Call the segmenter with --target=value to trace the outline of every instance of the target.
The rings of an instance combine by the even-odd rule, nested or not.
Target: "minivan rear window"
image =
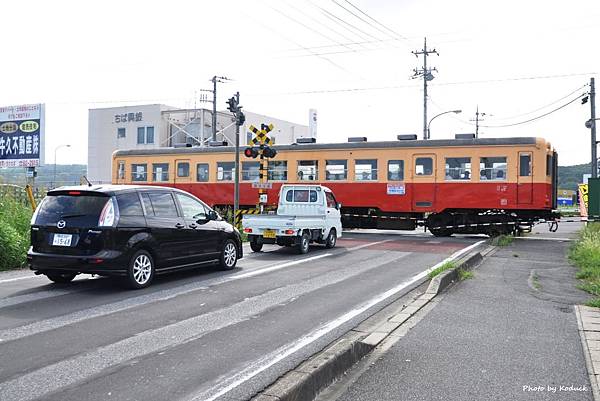
[[[109,197],[100,194],[96,195],[90,194],[84,195],[48,195],[40,206],[35,223],[35,224],[42,225],[56,224],[60,220],[65,220],[69,225],[86,226],[96,226],[103,208]]]

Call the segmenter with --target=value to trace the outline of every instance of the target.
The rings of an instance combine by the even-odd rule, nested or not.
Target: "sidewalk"
[[[587,371],[574,305],[584,303],[588,298],[587,294],[576,288],[575,271],[564,258],[570,242],[557,240],[573,234],[573,227],[566,228],[552,235],[531,233],[537,240],[516,239],[512,245],[502,248],[487,258],[479,268],[474,271],[475,277],[450,288],[439,304],[353,383],[348,386],[339,399],[344,401],[367,400],[574,400],[592,400],[593,396]],[[542,240],[545,236],[552,239]]]

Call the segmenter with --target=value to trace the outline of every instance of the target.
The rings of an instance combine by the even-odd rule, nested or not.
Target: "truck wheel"
[[[310,239],[309,234],[305,232],[306,233],[303,233],[300,239],[300,241],[298,245],[298,250],[300,254],[304,254],[308,253],[309,249]]]
[[[259,252],[261,251],[263,247],[263,243],[256,240],[252,240],[251,242],[250,240],[250,246],[253,252]]]
[[[336,244],[337,238],[337,234],[335,229],[333,228],[331,228],[328,236],[326,240],[325,247],[328,249],[334,248]]]

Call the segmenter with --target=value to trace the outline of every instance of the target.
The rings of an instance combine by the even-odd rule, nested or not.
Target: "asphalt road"
[[[67,285],[52,284],[44,277],[37,277],[27,270],[0,274],[0,400],[177,400],[247,400],[285,372],[324,347],[364,319],[407,292],[417,284],[411,278],[481,238],[467,237],[439,239],[424,234],[372,233],[348,232],[332,251],[315,245],[308,255],[298,255],[291,249],[268,246],[261,254],[248,251],[235,270],[228,273],[206,268],[161,277],[149,288],[137,291],[124,290],[109,278],[90,279],[84,276]],[[368,302],[405,282],[405,288],[367,308]]]

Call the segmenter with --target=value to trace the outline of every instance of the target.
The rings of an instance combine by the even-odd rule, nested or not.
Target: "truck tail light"
[[[244,228],[244,233],[252,233],[252,228]]]
[[[294,234],[294,230],[290,229],[286,229],[288,230],[285,230],[285,234],[287,235],[291,235]]]

